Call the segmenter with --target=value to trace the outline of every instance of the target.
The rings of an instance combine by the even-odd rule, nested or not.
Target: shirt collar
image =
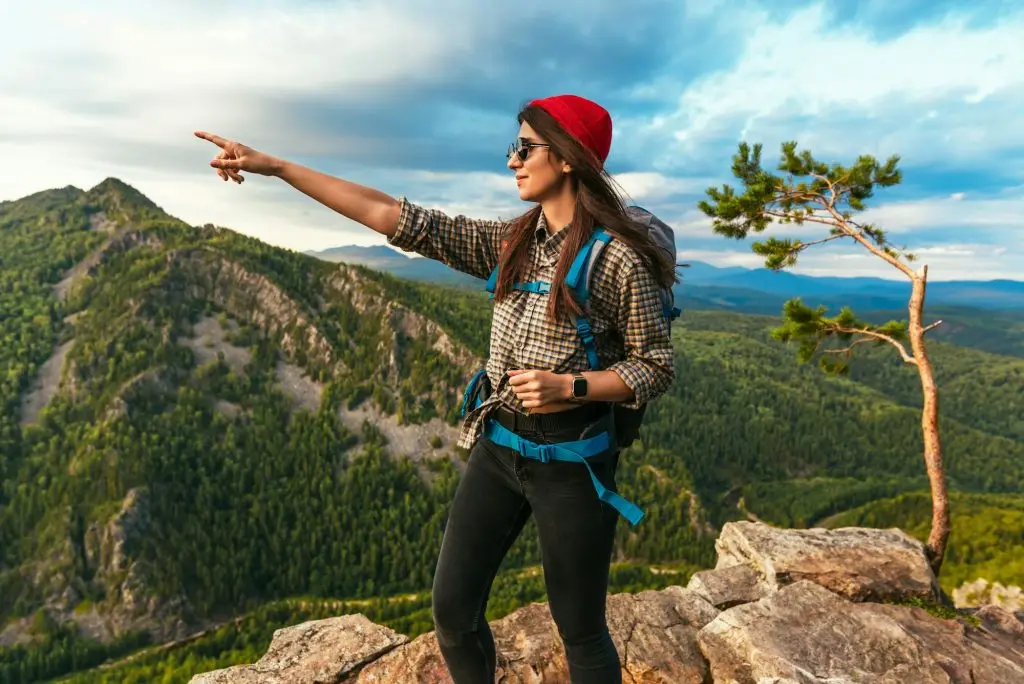
[[[538,219],[535,234],[536,243],[548,250],[557,250],[565,238],[567,227],[557,232],[550,235],[548,234],[546,218],[542,212]]]

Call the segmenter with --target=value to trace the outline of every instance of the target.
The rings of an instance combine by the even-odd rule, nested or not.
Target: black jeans
[[[586,466],[580,463],[531,460],[482,436],[470,452],[467,468],[457,489],[447,523],[433,583],[433,619],[441,653],[456,684],[493,684],[496,670],[495,644],[485,614],[489,593],[500,564],[532,514],[537,525],[549,607],[565,648],[572,684],[621,684],[620,660],[608,630],[605,613],[610,564],[618,512],[598,499]],[[595,425],[588,407],[555,414],[519,415],[514,424],[502,423],[523,437],[538,442],[553,443],[583,438],[605,427],[602,421]],[[619,453],[614,448],[589,460],[597,478],[613,492]]]

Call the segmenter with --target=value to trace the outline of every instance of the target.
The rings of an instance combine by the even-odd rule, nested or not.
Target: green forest
[[[133,188],[111,178],[88,192],[68,187],[0,204],[0,626],[27,623],[31,642],[0,648],[0,683],[34,681],[74,673],[73,682],[185,682],[195,672],[258,659],[275,627],[356,610],[412,636],[430,629],[428,588],[463,453],[437,439],[432,458],[408,459],[371,420],[352,430],[341,417],[366,406],[405,425],[457,420],[463,385],[486,355],[490,307],[485,293],[414,283],[359,267],[328,263],[211,225],[193,227],[168,215]],[[714,565],[716,533],[724,522],[754,517],[777,525],[895,525],[924,540],[931,511],[921,453],[918,377],[887,348],[863,350],[846,377],[827,376],[770,336],[777,317],[688,309],[674,328],[678,379],[668,394],[650,406],[641,439],[623,454],[622,495],[641,504],[649,517],[637,530],[620,525],[612,589],[626,591],[685,583],[691,572]],[[942,432],[953,503],[953,530],[940,584],[948,591],[979,576],[1013,585],[1024,581],[1024,328],[967,311],[954,336],[936,337],[929,346],[941,392]],[[226,623],[186,646],[160,650],[140,623],[115,640],[97,641],[80,634],[71,619],[122,610],[129,592],[134,603],[176,609],[189,624]],[[494,618],[544,596],[535,532],[529,525],[505,563],[489,612]],[[282,379],[287,368],[300,369],[315,392],[297,397]],[[213,324],[226,335],[224,346],[203,347],[195,331]],[[131,664],[91,670],[147,647]],[[55,357],[63,371],[44,383],[44,366]],[[123,546],[109,541],[113,520],[126,531]],[[86,259],[91,267],[64,278]]]

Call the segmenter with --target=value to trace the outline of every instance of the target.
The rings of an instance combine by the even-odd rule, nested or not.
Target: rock
[[[987,605],[978,610],[975,614],[986,628],[995,632],[1000,632],[1024,645],[1024,613],[1020,612],[1013,614],[999,606]]]
[[[246,684],[256,681],[281,684],[329,681],[369,683],[437,684],[452,682],[440,653],[434,633],[423,634],[412,642],[357,615],[311,622],[276,632],[266,655],[255,664],[232,667],[195,676],[190,684]],[[623,664],[625,681],[648,684],[701,684],[707,680],[708,667],[695,640],[699,630],[714,619],[719,612],[698,596],[677,586],[665,590],[613,595],[608,598],[608,622]],[[529,684],[569,682],[563,646],[546,604],[531,604],[491,624],[498,653],[498,679],[503,684]]]
[[[678,586],[662,591],[646,591],[635,595],[619,594],[610,596],[607,603],[608,623],[622,663],[626,681],[649,684],[700,684],[705,681],[707,667],[695,641],[697,631],[715,617],[719,612],[702,599]],[[531,604],[491,624],[498,655],[497,681],[503,684],[529,684],[569,682],[564,649],[546,604]],[[391,652],[363,670],[354,681],[362,684],[392,682],[423,684],[447,683],[452,682],[439,651],[435,634],[429,633]]]
[[[763,682],[798,682],[802,684],[834,684],[847,683],[898,684],[1003,683],[1024,681],[1024,658],[1015,663],[1003,657],[976,628],[967,637],[967,627],[958,621],[935,618],[920,608],[868,603],[851,603],[811,581],[802,580],[783,588],[769,598],[725,611],[699,633],[697,640],[710,664],[712,681],[751,684]]]
[[[354,679],[341,680],[347,682],[371,682],[385,684],[392,682],[407,682],[411,684],[425,684],[437,682],[453,682],[439,651],[435,634],[431,632],[417,638],[403,647],[392,651],[361,670]]]
[[[766,524],[741,521],[725,524],[716,543],[718,558],[716,570],[739,565],[748,565],[760,572],[765,587],[771,593],[792,582],[806,579],[853,601],[917,598],[939,600],[941,591],[927,561],[922,543],[898,529],[841,528],[837,529],[781,529]]]
[[[958,620],[938,619],[920,608],[878,604],[870,606],[874,614],[889,616],[918,641],[927,645],[930,654],[949,675],[951,681],[974,684],[1024,682],[1024,639],[1011,627],[1012,616],[996,607],[989,607],[987,626],[983,620],[983,628],[976,628]]]
[[[763,576],[748,564],[739,564],[717,569],[705,570],[694,573],[686,588],[701,597],[720,610],[758,600],[767,595],[768,591],[763,582]]]
[[[376,625],[360,613],[304,623],[275,631],[267,652],[256,664],[236,666],[197,675],[190,680],[191,684],[325,684],[336,682],[382,654],[407,641],[407,638],[385,627]]]
[[[620,657],[623,681],[630,684],[1009,684],[1024,683],[1024,619],[994,605],[962,611],[951,619],[936,617],[917,605],[900,605],[910,599],[925,606],[936,592],[922,546],[897,530],[788,530],[744,522],[727,525],[720,537],[718,567],[694,574],[688,586],[609,596],[607,603],[608,625]],[[286,684],[313,682],[437,684],[452,682],[432,632],[411,640],[357,615],[311,622],[276,632],[266,655],[253,665],[237,666],[195,676],[192,684]],[[569,683],[564,648],[546,604],[532,604],[491,623],[498,655],[497,684]]]
[[[670,587],[661,591],[644,591],[635,595],[619,594],[609,598],[608,622],[623,666],[624,681],[648,684],[703,684],[708,676],[708,668],[696,641],[697,632],[717,617],[720,612],[697,594],[680,587]]]

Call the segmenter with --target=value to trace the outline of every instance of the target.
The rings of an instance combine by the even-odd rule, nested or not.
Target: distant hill
[[[679,296],[691,298],[694,303],[705,303],[718,308],[763,314],[768,306],[777,312],[786,298],[801,297],[812,305],[824,305],[832,309],[847,305],[862,309],[887,309],[905,307],[909,296],[909,282],[871,277],[810,276],[783,271],[776,272],[765,268],[719,267],[700,261],[686,261],[689,267],[682,269],[683,281]],[[440,263],[418,257],[411,257],[387,246],[363,247],[343,246],[321,251],[308,251],[309,255],[330,261],[345,261],[388,272],[399,277],[429,282],[480,287],[480,281],[455,271]],[[969,281],[933,281],[928,284],[928,305],[966,307],[1003,312],[1024,312],[1024,280],[973,280]]]
[[[478,288],[483,285],[480,280],[454,270],[439,262],[417,256],[410,257],[388,246],[342,246],[320,251],[307,251],[306,254],[329,262],[357,264],[401,278],[426,283],[471,288]]]
[[[778,316],[787,298],[797,297],[814,306],[822,305],[836,313],[844,306],[850,306],[865,320],[880,322],[905,318],[910,284],[876,278],[816,277],[740,267],[720,267],[694,260],[681,270],[683,282],[676,289],[677,300],[685,310],[715,310]],[[942,319],[945,323],[930,334],[933,338],[973,347],[994,353],[1024,357],[1024,281],[938,281],[929,284],[926,311],[928,320]],[[388,246],[343,246],[307,254],[327,261],[352,263],[408,280],[481,291],[483,282],[432,260],[406,254]]]

